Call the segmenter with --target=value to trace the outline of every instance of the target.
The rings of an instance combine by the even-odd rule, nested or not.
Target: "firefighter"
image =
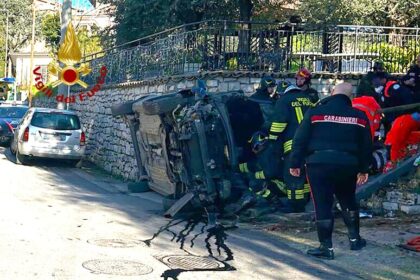
[[[308,95],[312,103],[314,103],[314,104],[319,101],[319,97],[318,92],[314,89],[310,87],[311,85],[312,74],[309,70],[305,68],[301,68],[295,75],[296,85],[297,86],[304,92]]]
[[[249,189],[244,194],[238,202],[238,207],[235,211],[236,213],[253,204],[259,199],[265,201],[269,201],[280,195],[285,188],[282,179],[282,166],[281,155],[273,155],[273,149],[270,149],[270,144],[268,141],[268,136],[265,132],[257,131],[249,141],[252,151],[255,155],[254,159],[247,162],[243,162],[239,164],[239,171],[246,176],[249,184]]]
[[[395,167],[396,163],[402,160],[409,155],[414,153],[418,151],[418,147],[420,144],[420,112],[415,112],[417,113],[403,115],[397,118],[394,122],[391,129],[386,137],[385,144],[390,152],[389,155],[389,159],[383,172],[387,172]]]
[[[359,84],[356,90],[356,95],[357,97],[364,96],[369,96],[374,97],[377,102],[379,102],[380,98],[378,93],[375,91],[375,87],[374,82],[377,73],[384,73],[386,74],[384,67],[384,65],[382,61],[377,61],[373,63],[372,71],[370,71],[361,79]]]
[[[305,176],[295,177],[291,176],[288,171],[290,166],[290,152],[292,148],[294,133],[303,119],[306,111],[313,106],[308,94],[296,86],[292,85],[286,90],[284,95],[276,102],[275,111],[267,125],[269,132],[269,140],[272,141],[274,146],[281,148],[283,148],[284,160],[283,178],[286,185],[287,205],[283,209],[284,212],[303,212],[309,197],[309,185],[305,184],[306,180]]]
[[[262,78],[260,82],[260,86],[254,94],[249,97],[249,99],[259,104],[261,110],[263,115],[264,120],[266,121],[272,113],[274,108],[275,103],[278,96],[276,90],[277,85],[275,79],[269,76]]]
[[[334,219],[332,212],[332,207],[335,195],[339,202],[342,210],[342,216],[348,229],[350,250],[359,250],[366,245],[366,241],[359,236],[359,214],[355,194],[356,184],[364,184],[367,180],[372,148],[372,140],[369,125],[369,121],[364,113],[352,107],[351,99],[352,93],[352,86],[348,83],[342,83],[335,87],[331,96],[323,100],[320,105],[310,110],[305,116],[293,140],[293,149],[291,157],[290,172],[293,176],[301,176],[303,172],[301,168],[303,163],[306,162],[306,169],[316,213],[316,225],[320,244],[319,248],[308,250],[308,254],[319,258],[334,259],[332,244],[332,235]]]

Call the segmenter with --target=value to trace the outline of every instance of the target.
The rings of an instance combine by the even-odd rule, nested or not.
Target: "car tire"
[[[184,105],[188,103],[187,99],[179,95],[174,95],[176,96],[159,96],[150,100],[145,100],[142,104],[142,110],[145,114],[150,115],[157,115],[167,113],[172,111],[179,105],[183,106]]]
[[[116,104],[112,106],[111,107],[111,111],[113,116],[116,116],[130,114],[134,114],[132,107],[133,103],[137,101],[134,100],[132,101],[126,102],[124,103]]]
[[[22,155],[20,154],[18,148],[16,151],[16,164],[25,165],[29,164],[28,163],[28,157],[24,155]]]

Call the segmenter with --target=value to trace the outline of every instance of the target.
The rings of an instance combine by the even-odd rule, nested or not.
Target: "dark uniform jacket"
[[[407,74],[403,79],[403,81],[414,77],[415,83],[414,87],[410,87],[411,89],[414,93],[414,98],[416,103],[420,102],[420,67],[417,65],[412,65],[407,73]]]
[[[273,113],[275,104],[277,99],[275,98],[271,98],[266,90],[262,90],[258,89],[254,94],[249,97],[249,100],[256,102],[260,107],[261,111],[263,115],[264,121],[267,121],[272,114]]]
[[[297,131],[293,141],[293,150],[291,156],[291,168],[300,168],[306,157],[306,163],[351,165],[359,168],[359,172],[368,173],[372,150],[372,138],[370,132],[369,122],[364,112],[357,109],[353,108],[350,98],[341,94],[337,94],[322,100],[320,105],[308,111],[301,125]]]
[[[314,104],[318,102],[319,100],[319,96],[318,92],[314,89],[309,87],[308,89],[304,91],[309,97],[310,101]]]
[[[375,72],[370,71],[364,76],[363,76],[356,90],[356,95],[357,97],[364,96],[370,96],[374,97],[379,103],[379,97],[375,90],[374,86],[372,82],[376,74]]]
[[[293,90],[280,97],[276,103],[274,112],[268,125],[269,129],[269,139],[276,141],[281,135],[281,141],[283,141],[283,152],[286,154],[291,151],[293,137],[299,125],[302,121],[307,110],[313,106],[307,93],[299,90]]]

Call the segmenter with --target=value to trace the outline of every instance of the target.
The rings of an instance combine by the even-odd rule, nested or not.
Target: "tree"
[[[357,1],[335,0],[307,0],[302,1],[298,9],[300,13],[309,23],[320,24],[352,24],[371,25],[394,26],[414,26],[420,22],[420,0],[361,0]]]
[[[32,20],[30,16],[27,16],[32,14],[31,6],[32,4],[32,0],[8,0],[3,2],[2,9],[7,9],[9,12],[9,53],[17,51],[22,47],[28,42],[30,41],[31,36]],[[6,13],[0,11],[0,22],[5,22],[6,18]],[[39,34],[39,28],[36,29],[36,34]],[[3,32],[0,36],[6,36]],[[39,19],[37,25],[35,26],[39,26]]]
[[[85,26],[78,28],[77,33],[78,40],[82,55],[84,56],[102,51],[101,38],[99,34],[100,30],[99,29],[96,25],[92,25],[94,26],[90,26],[90,30]]]
[[[93,25],[88,28],[85,26],[80,27],[76,26],[76,31],[79,42],[79,45],[83,56],[98,52],[102,50],[101,37],[99,28],[95,25]],[[46,14],[42,19],[41,31],[44,38],[54,57],[58,52],[61,35],[60,32],[60,14]]]
[[[45,39],[47,45],[51,50],[53,53],[57,53],[59,47],[60,37],[60,16],[57,12],[56,14],[46,14],[42,19],[41,30],[42,34]]]
[[[33,0],[9,0],[5,1],[1,1],[0,8],[9,11],[8,22],[9,20],[8,43],[8,54],[13,52],[17,52],[20,48],[24,46],[30,41],[31,35],[32,21],[32,17],[27,15],[32,15],[31,5]],[[0,61],[3,61],[2,73],[4,68],[4,60],[2,59],[5,55],[5,49],[2,47],[5,46],[6,36],[6,24],[7,12],[0,12],[0,41],[1,45],[0,56],[1,54]],[[36,34],[39,34],[39,28],[36,28]],[[35,26],[38,27],[39,23]]]

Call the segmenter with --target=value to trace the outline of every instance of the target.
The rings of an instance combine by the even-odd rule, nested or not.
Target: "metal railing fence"
[[[222,21],[204,21],[180,26],[84,57],[84,62],[89,62],[93,70],[88,79],[94,82],[98,76],[100,67],[105,65],[108,70],[106,83],[111,84],[142,80],[150,78],[196,73],[200,70],[214,71],[219,70],[270,71],[276,72],[295,71],[300,67],[304,66],[315,72],[346,73],[357,73],[369,71],[375,60],[383,61],[388,72],[397,73],[404,73],[420,52],[420,28],[409,28],[341,25],[317,29],[305,26],[283,23]]]

